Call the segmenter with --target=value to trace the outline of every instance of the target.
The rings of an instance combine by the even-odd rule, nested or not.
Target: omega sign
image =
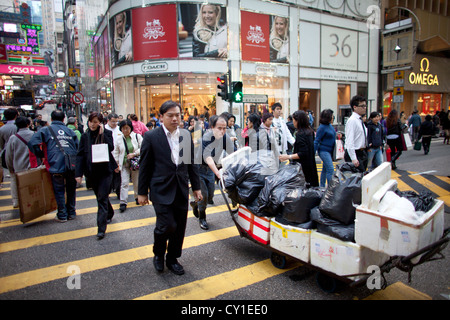
[[[431,73],[428,73],[430,68],[430,63],[428,59],[427,58],[423,58],[420,63],[420,73],[411,72],[409,76],[409,80],[410,84],[426,85],[433,86],[439,86],[439,83],[438,76]]]

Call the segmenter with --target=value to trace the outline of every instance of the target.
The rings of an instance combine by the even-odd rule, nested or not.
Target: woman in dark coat
[[[431,115],[426,115],[425,120],[421,125],[419,130],[418,139],[419,141],[422,137],[422,143],[424,151],[425,156],[429,153],[432,136],[435,134],[435,128]]]
[[[98,230],[97,236],[99,240],[104,238],[107,224],[113,218],[114,211],[109,200],[109,193],[111,189],[112,177],[112,171],[119,172],[119,168],[112,154],[114,147],[112,131],[104,129],[102,124],[103,118],[101,113],[94,112],[89,115],[88,122],[88,130],[82,134],[77,155],[77,162],[75,175],[78,183],[81,183],[82,176],[84,175],[92,187],[96,196],[98,204],[97,220]],[[92,163],[92,145],[106,143],[108,147],[109,161],[105,162]]]
[[[314,144],[314,132],[309,123],[308,115],[302,110],[294,111],[293,118],[293,122],[296,129],[297,129],[293,151],[292,155],[283,154],[278,157],[281,161],[292,160],[301,164],[303,173],[304,173],[306,182],[312,187],[318,187],[319,183],[315,159]]]

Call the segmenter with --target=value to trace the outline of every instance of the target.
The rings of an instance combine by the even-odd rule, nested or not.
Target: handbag
[[[62,147],[55,133],[51,127],[52,126],[48,126],[49,130],[56,142],[56,143],[60,150],[64,155],[65,167],[65,171],[75,171],[76,165],[76,154],[67,154]]]
[[[130,159],[129,158],[130,165],[130,169],[134,171],[138,171],[139,169],[140,156],[136,156]],[[127,156],[129,153],[128,147],[124,136],[123,139],[125,147]],[[136,138],[137,140],[137,137]]]
[[[420,141],[416,141],[414,145],[414,150],[420,151],[422,146],[422,143]]]

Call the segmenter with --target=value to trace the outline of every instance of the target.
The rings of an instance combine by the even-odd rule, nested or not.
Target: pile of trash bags
[[[345,163],[337,167],[334,177],[328,188],[308,187],[300,164],[296,163],[283,166],[275,171],[270,155],[259,154],[251,161],[244,159],[228,167],[223,176],[223,183],[230,199],[246,206],[254,214],[258,216],[273,217],[279,222],[286,225],[291,225],[306,229],[314,229],[345,241],[354,241],[354,221],[356,208],[361,202],[361,183],[363,175],[350,163]]]
[[[247,207],[254,214],[258,216],[273,217],[280,223],[306,229],[317,229],[317,231],[342,240],[354,242],[354,232],[356,209],[361,203],[361,188],[363,176],[369,172],[362,173],[351,163],[346,162],[336,166],[336,170],[332,180],[327,188],[311,187],[307,184],[300,164],[296,163],[283,166],[278,169],[274,162],[278,162],[269,154],[257,154],[252,162],[246,159],[232,165],[223,173],[224,187],[232,200]],[[425,192],[418,194],[412,191],[401,192],[396,190],[396,195],[409,202],[415,210],[427,212],[433,205],[434,201],[430,193]]]

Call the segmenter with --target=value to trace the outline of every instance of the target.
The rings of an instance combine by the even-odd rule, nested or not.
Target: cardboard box
[[[305,262],[309,263],[310,257],[310,236],[312,230],[304,229],[292,226],[282,224],[278,222],[273,218],[270,224],[270,246],[275,249],[286,254]]]
[[[435,204],[425,215],[421,220],[421,223],[417,224],[407,223],[391,217],[383,215],[378,212],[360,206],[356,208],[355,231],[355,241],[359,244],[375,251],[383,252],[391,256],[406,256],[419,250],[437,241],[442,237],[444,229],[444,203],[440,200],[435,200]]]
[[[247,232],[249,236],[250,236],[257,241],[265,245],[269,244],[270,238],[270,219],[265,217],[259,217],[250,212],[244,205],[240,205],[238,211],[237,222],[239,226]]]
[[[55,198],[50,173],[45,169],[45,165],[40,167],[21,172],[16,174],[19,203],[20,213],[20,218],[21,222],[25,223],[44,215],[57,209],[56,199]]]
[[[324,270],[340,276],[346,276],[354,274],[363,274],[368,272],[368,267],[373,265],[380,266],[386,262],[390,257],[383,253],[375,252],[368,248],[364,247],[352,242],[345,242],[333,237],[312,230],[311,234],[310,251],[310,263]],[[364,276],[353,276],[348,278],[356,281]]]

